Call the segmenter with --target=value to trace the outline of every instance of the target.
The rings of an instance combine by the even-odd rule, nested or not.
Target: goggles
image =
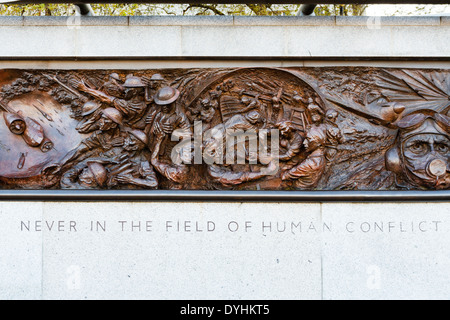
[[[439,127],[441,129],[448,133],[450,132],[450,117],[439,113],[432,113],[428,114],[422,113],[414,113],[416,114],[411,114],[404,117],[399,120],[396,124],[399,129],[406,130],[414,130],[418,128],[428,119],[432,119]]]

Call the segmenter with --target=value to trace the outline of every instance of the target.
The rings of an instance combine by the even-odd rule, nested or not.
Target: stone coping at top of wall
[[[349,59],[391,59],[404,60],[409,59],[424,60],[437,59],[440,67],[449,66],[444,61],[450,61],[450,16],[356,16],[352,17],[336,16],[286,16],[282,17],[256,16],[102,16],[89,17],[68,16],[0,16],[0,44],[0,60],[5,61],[29,60],[82,59],[113,59],[117,60],[138,59],[206,59],[240,59],[267,60],[282,59],[332,59],[336,60]],[[180,65],[165,63],[165,67]],[[2,67],[8,67],[3,62]]]
[[[95,16],[91,17],[78,17],[80,25],[91,26],[197,26],[205,25],[212,26],[364,26],[375,23],[386,26],[450,26],[450,16],[337,16],[245,16]],[[0,26],[67,26],[67,20],[71,16],[0,16]]]

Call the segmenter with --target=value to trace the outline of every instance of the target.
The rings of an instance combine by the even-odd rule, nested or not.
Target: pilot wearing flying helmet
[[[425,189],[434,189],[441,190],[450,188],[450,169],[449,165],[450,151],[450,141],[449,137],[450,129],[450,117],[431,110],[421,110],[410,114],[400,119],[396,124],[399,130],[395,145],[385,154],[386,168],[396,174],[398,184],[407,188],[418,187]]]

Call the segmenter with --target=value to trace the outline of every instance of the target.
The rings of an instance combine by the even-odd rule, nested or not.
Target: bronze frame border
[[[0,190],[0,201],[185,201],[248,202],[369,202],[373,201],[384,202],[391,202],[400,201],[404,202],[425,201],[450,201],[450,190],[434,191],[323,191],[243,191],[229,190],[225,191],[207,190],[15,190]],[[276,60],[292,61],[305,60],[344,61],[450,61],[450,55],[440,57],[213,57],[86,57],[0,57],[0,61],[26,61],[47,60],[70,61],[127,60],[243,60],[250,61],[267,60],[271,61]]]
[[[0,190],[0,201],[192,201],[241,202],[334,202],[363,202],[374,201],[383,202],[404,201],[408,202],[421,201],[450,201],[450,190],[434,191],[230,191],[186,190]]]

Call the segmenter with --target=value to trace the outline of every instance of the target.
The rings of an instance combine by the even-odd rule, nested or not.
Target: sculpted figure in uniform
[[[299,131],[294,128],[291,121],[284,120],[276,124],[276,126],[280,131],[280,144],[284,151],[280,152],[279,159],[281,161],[288,161],[300,153],[303,141],[303,138]]]
[[[85,134],[93,131],[98,130],[98,121],[102,114],[102,110],[111,106],[106,103],[96,99],[92,100],[88,101],[82,106],[81,115],[83,117],[77,126],[76,130],[80,133]],[[108,81],[103,84],[99,89],[99,91],[104,92],[108,95],[117,98],[122,98],[125,90],[118,74],[116,73],[111,73],[108,77]],[[72,79],[72,83],[74,83],[76,87],[79,85],[77,80]]]
[[[337,146],[344,142],[343,136],[341,131],[339,127],[336,123],[338,115],[337,111],[333,110],[334,109],[330,109],[326,111],[325,120],[327,138],[326,151],[326,157],[327,161],[332,161],[335,157],[337,153]]]
[[[118,74],[116,73],[111,73],[108,77],[108,81],[104,83],[102,87],[99,88],[100,91],[103,91],[110,95],[117,97],[122,97],[123,93],[124,93],[125,89],[121,80]]]
[[[61,188],[80,189],[95,188],[95,187],[112,189],[118,186],[132,188],[156,188],[158,184],[156,176],[152,166],[150,164],[146,154],[147,148],[147,137],[143,131],[134,129],[121,134],[124,136],[123,142],[112,148],[104,148],[100,149],[97,145],[94,155],[80,162],[64,173],[61,182]]]
[[[303,189],[307,189],[316,187],[326,167],[325,149],[326,139],[326,132],[317,126],[312,126],[308,131],[303,144],[308,155],[306,159],[299,164],[288,170],[282,173],[282,180],[295,180],[294,184],[296,188]]]
[[[395,144],[385,155],[387,169],[395,173],[398,186],[410,189],[410,188],[419,187],[423,189],[434,189],[441,190],[450,188],[450,117],[431,110],[422,110],[412,113],[399,120],[396,124],[399,129]]]
[[[232,187],[243,183],[260,179],[268,175],[273,174],[278,167],[277,162],[269,155],[253,154],[248,150],[244,150],[246,160],[258,160],[262,163],[267,164],[262,169],[254,171],[240,170],[233,169],[233,164],[226,163],[226,149],[225,145],[230,137],[238,131],[245,132],[253,132],[256,138],[258,130],[264,125],[261,115],[257,110],[253,110],[245,114],[238,114],[232,117],[222,124],[220,124],[211,129],[209,138],[204,143],[204,157],[208,165],[207,172],[212,181],[220,184],[226,187]],[[230,145],[226,147],[236,148],[236,145]]]
[[[85,134],[93,131],[98,130],[98,120],[101,118],[103,109],[102,104],[94,100],[92,100],[85,103],[82,107],[82,111],[81,116],[83,117],[81,121],[77,124],[76,130],[80,133]]]
[[[160,108],[159,112],[156,110],[148,115],[146,121],[147,126],[146,129],[150,141],[149,146],[152,153],[151,159],[151,163],[156,170],[162,175],[169,180],[170,188],[174,189],[181,188],[181,183],[187,179],[189,170],[188,163],[190,163],[191,151],[187,145],[183,148],[175,148],[167,149],[171,146],[170,142],[176,137],[179,139],[189,138],[190,142],[191,133],[191,129],[189,121],[186,115],[181,111],[177,109],[176,103],[180,93],[178,90],[172,87],[163,87],[158,91],[154,97],[154,103]],[[182,139],[177,145],[184,145]]]
[[[142,82],[146,85],[145,92],[145,100],[149,103],[153,103],[154,101],[154,96],[164,84],[165,80],[161,74],[157,73],[154,73],[150,78],[143,76],[142,78]]]
[[[124,99],[109,95],[103,91],[92,89],[85,85],[82,80],[76,80],[72,79],[72,85],[80,90],[89,94],[100,101],[109,105],[110,106],[115,108],[122,113],[126,124],[134,128],[143,129],[145,125],[144,121],[139,121],[142,120],[147,110],[147,103],[144,96],[144,89],[145,85],[140,78],[132,75],[129,75],[123,85],[124,89]]]
[[[101,189],[105,188],[106,182],[108,178],[108,174],[106,169],[101,161],[90,159],[81,162],[63,174],[60,184],[62,189]]]
[[[122,115],[117,109],[111,108],[102,110],[102,115],[98,122],[99,130],[95,131],[92,135],[82,141],[78,147],[71,151],[60,161],[61,165],[65,166],[76,161],[81,157],[89,157],[88,151],[95,151],[98,153],[107,151],[111,149],[115,146],[121,144],[123,140],[119,126],[122,125]]]
[[[188,164],[191,163],[191,159],[192,155],[190,145],[183,148],[174,148],[171,154],[171,159],[161,159],[160,151],[162,143],[166,134],[160,131],[156,133],[156,142],[151,157],[151,163],[156,170],[169,181],[169,189],[182,189],[182,183],[187,181],[189,178],[189,172],[190,172]]]
[[[326,167],[325,147],[327,143],[327,128],[323,122],[324,118],[324,112],[320,107],[310,101],[307,109],[309,111],[312,123],[307,129],[305,140],[303,141],[303,145],[308,155],[301,163],[288,170],[283,172],[281,176],[282,180],[294,180],[295,187],[299,189],[310,189],[316,187]]]
[[[160,155],[164,153],[167,142],[171,140],[171,135],[176,130],[182,136],[184,131],[186,135],[190,135],[190,124],[189,120],[185,114],[177,109],[176,102],[180,94],[180,93],[177,89],[170,87],[165,87],[160,89],[154,97],[154,102],[161,108],[155,110],[147,116],[146,123],[146,127],[145,131],[149,134],[150,150],[154,150],[156,144],[158,139],[161,139],[160,148]]]
[[[111,159],[115,160],[115,165],[111,167],[110,174],[109,187],[113,187],[117,185],[128,185],[129,188],[155,188],[158,186],[158,182],[152,166],[149,162],[149,155],[147,158],[147,152],[148,139],[146,134],[142,130],[134,129],[127,132],[123,144],[120,148],[123,149],[122,152],[111,152],[111,155],[103,155]]]

